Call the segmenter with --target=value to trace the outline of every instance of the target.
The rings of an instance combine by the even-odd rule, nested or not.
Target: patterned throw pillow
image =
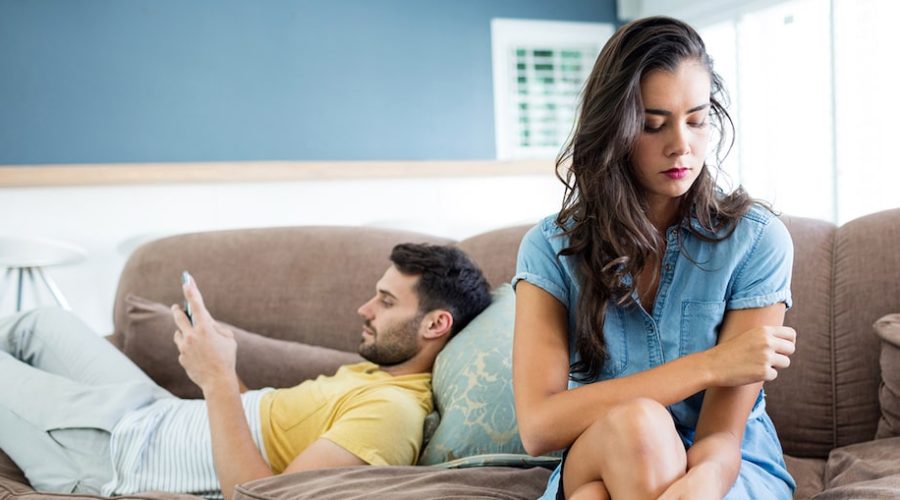
[[[507,283],[494,291],[492,304],[477,317],[446,346],[437,358],[433,374],[433,389],[436,408],[441,417],[440,422],[420,457],[419,465],[431,465],[453,461],[478,455],[507,454],[525,454],[519,435],[515,416],[512,386],[511,361],[515,305],[515,293]]]

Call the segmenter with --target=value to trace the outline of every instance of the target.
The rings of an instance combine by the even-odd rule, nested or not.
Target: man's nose
[[[365,319],[371,319],[371,308],[368,306],[371,304],[371,300],[370,300],[360,306],[357,311],[358,314]]]

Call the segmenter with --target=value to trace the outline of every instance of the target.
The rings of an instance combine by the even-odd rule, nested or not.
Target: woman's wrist
[[[698,376],[703,390],[720,385],[719,383],[718,374],[714,368],[714,351],[715,347],[707,350],[694,353],[686,357],[690,359],[696,365],[694,369]]]

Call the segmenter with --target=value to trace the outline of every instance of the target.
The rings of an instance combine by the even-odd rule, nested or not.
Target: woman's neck
[[[675,223],[678,216],[681,198],[654,198],[648,199],[648,210],[647,215],[650,221],[659,232],[664,235],[668,227]]]

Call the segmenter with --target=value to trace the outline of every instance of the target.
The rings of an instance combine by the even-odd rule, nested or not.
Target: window
[[[893,123],[900,114],[900,103],[892,97],[900,71],[892,61],[895,57],[892,22],[900,16],[900,3],[892,0],[793,0],[735,14],[727,20],[705,25],[695,20],[733,100],[730,110],[737,126],[737,143],[725,169],[753,195],[773,202],[777,209],[789,214],[820,218],[842,223],[868,213],[899,206],[900,166],[888,150],[896,140]]]
[[[496,19],[491,22],[492,37],[496,149],[498,159],[551,158],[556,156],[573,128],[580,93],[600,50],[613,32],[613,25],[598,23],[581,23]]]

